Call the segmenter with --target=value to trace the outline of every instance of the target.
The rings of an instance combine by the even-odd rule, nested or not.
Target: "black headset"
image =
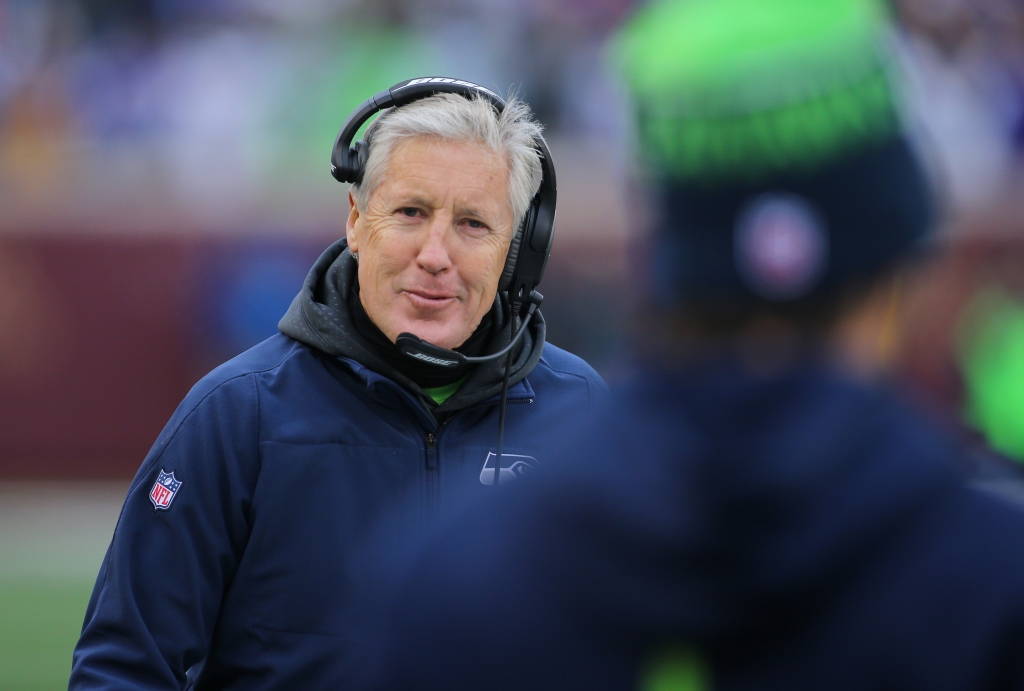
[[[507,291],[510,303],[518,308],[536,299],[533,295],[542,278],[553,245],[557,191],[554,165],[546,143],[539,135],[533,142],[541,158],[542,180],[519,229],[513,236],[498,287],[499,291]],[[402,106],[438,93],[454,93],[470,98],[477,96],[487,99],[498,113],[503,112],[506,101],[489,89],[467,81],[441,77],[422,77],[401,82],[365,101],[349,117],[342,127],[332,151],[331,162],[331,173],[339,182],[359,184],[362,178],[371,145],[367,141],[351,142],[362,125],[378,112],[390,108]]]

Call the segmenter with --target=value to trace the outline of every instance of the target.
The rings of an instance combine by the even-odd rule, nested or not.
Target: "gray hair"
[[[436,137],[442,140],[462,142],[474,141],[503,156],[509,173],[509,203],[514,218],[513,233],[518,231],[541,177],[540,155],[534,145],[535,139],[541,135],[542,126],[533,119],[529,106],[513,95],[500,115],[486,98],[476,95],[471,98],[449,93],[440,93],[384,113],[369,126],[364,139],[369,143],[369,153],[362,181],[353,187],[357,207],[363,210],[385,174],[391,153],[402,140],[421,136]]]

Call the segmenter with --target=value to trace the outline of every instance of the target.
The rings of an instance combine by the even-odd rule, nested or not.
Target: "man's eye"
[[[420,213],[420,209],[413,207],[407,207],[399,209],[399,213],[411,218],[417,217]]]
[[[481,229],[486,227],[485,224],[478,220],[472,219],[468,219],[464,222],[471,228],[476,229]]]

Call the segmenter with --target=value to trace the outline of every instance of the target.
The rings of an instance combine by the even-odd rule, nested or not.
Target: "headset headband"
[[[553,162],[545,140],[539,136],[533,141],[541,157],[542,180],[519,229],[513,236],[505,266],[499,284],[499,290],[507,290],[511,302],[521,304],[528,302],[533,291],[540,282],[553,244],[557,187]],[[487,99],[500,114],[507,104],[497,93],[473,83],[445,77],[424,77],[404,81],[366,100],[346,120],[336,140],[331,157],[331,173],[340,182],[357,184],[361,181],[369,151],[368,145],[362,141],[352,143],[355,134],[375,113],[389,108],[402,106],[437,93],[454,93],[467,97],[478,95]]]

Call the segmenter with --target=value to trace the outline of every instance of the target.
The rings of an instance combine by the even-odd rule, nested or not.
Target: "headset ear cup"
[[[517,233],[513,236],[506,259],[505,265],[499,281],[498,291],[508,291],[516,271],[517,260],[523,243],[531,233],[536,216],[536,205],[531,204],[526,216]]]
[[[355,184],[361,184],[369,154],[369,147],[365,141],[360,140],[355,142],[349,151],[349,177],[351,182]]]

